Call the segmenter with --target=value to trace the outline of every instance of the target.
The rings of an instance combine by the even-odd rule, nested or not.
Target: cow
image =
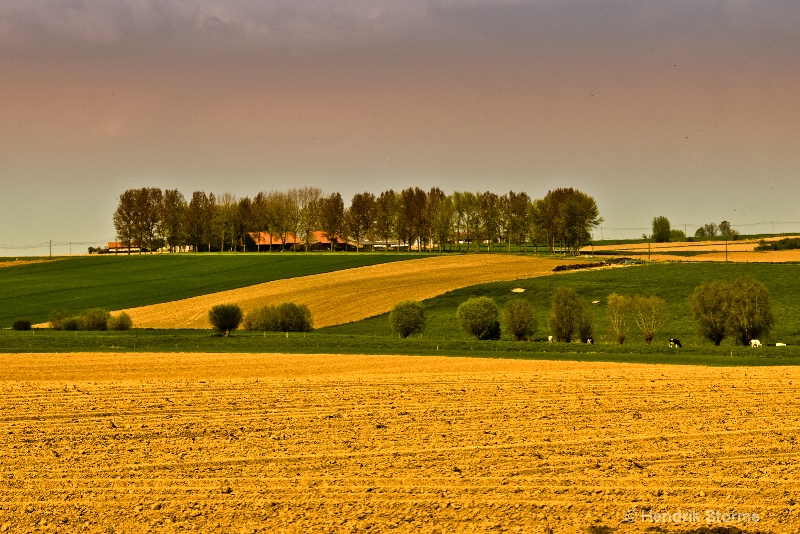
[[[675,338],[671,338],[669,341],[669,347],[672,348],[682,348],[682,344],[681,344],[680,340],[679,340]]]
[[[593,339],[592,337],[588,337],[586,341],[587,344],[593,344]]]
[[[757,339],[753,339],[751,340],[750,341],[750,346],[753,348],[760,347],[758,348],[762,347],[761,341]]]
[[[554,339],[552,335],[549,335],[548,338],[548,342],[551,343],[555,340]]]
[[[787,345],[784,343],[778,342],[774,345],[777,347],[784,347]]]

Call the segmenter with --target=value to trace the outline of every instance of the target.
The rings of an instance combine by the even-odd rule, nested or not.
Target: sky
[[[742,233],[800,231],[800,3],[795,0],[323,0],[36,0],[1,0],[0,5],[0,256],[48,254],[51,239],[54,254],[78,253],[116,237],[111,218],[123,190],[142,187],[178,188],[188,199],[194,190],[254,197],[259,192],[314,185],[349,200],[357,192],[437,186],[446,191],[525,191],[535,199],[558,187],[574,187],[594,197],[604,220],[594,238],[634,238],[650,232],[653,217],[662,216],[691,234],[702,224],[727,220]]]

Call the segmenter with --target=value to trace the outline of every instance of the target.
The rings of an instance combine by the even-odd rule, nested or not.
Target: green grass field
[[[231,338],[216,337],[210,331],[172,330],[134,330],[127,332],[57,332],[46,330],[27,332],[0,331],[0,352],[148,351],[161,352],[266,352],[362,354],[406,354],[539,359],[716,365],[798,365],[800,360],[800,286],[797,275],[800,266],[787,264],[663,264],[639,265],[625,268],[582,271],[541,278],[482,285],[457,290],[425,302],[429,325],[423,335],[409,339],[399,339],[391,333],[386,314],[354,323],[325,328],[308,334],[268,334],[239,331]],[[537,338],[546,338],[550,295],[557,286],[570,286],[588,299],[601,301],[596,307],[595,345],[536,342],[513,342],[506,335],[498,342],[476,341],[459,328],[455,318],[456,307],[470,296],[491,296],[502,306],[508,299],[521,296],[510,291],[517,286],[527,290],[520,295],[532,302],[538,313]],[[777,322],[770,336],[762,340],[766,343],[784,342],[788,347],[766,346],[760,349],[738,346],[728,337],[719,348],[700,338],[689,315],[687,298],[696,286],[706,280],[734,278],[738,276],[751,276],[765,283],[769,289]],[[608,341],[604,307],[608,295],[612,293],[658,295],[666,300],[670,316],[651,346],[646,345],[638,336],[634,326],[624,346]],[[669,337],[679,337],[685,346],[680,351],[667,347]]]
[[[8,328],[15,319],[29,319],[35,323],[46,321],[51,311],[63,309],[75,313],[88,308],[99,307],[113,310],[164,302],[286,278],[309,275],[388,262],[413,259],[425,256],[417,254],[273,253],[251,254],[188,254],[74,257],[50,262],[4,268],[0,268],[0,328]]]
[[[777,320],[772,332],[763,342],[772,343],[778,341],[793,345],[800,344],[800,266],[789,264],[654,263],[615,269],[593,270],[519,281],[495,283],[460,289],[425,302],[428,321],[425,337],[466,341],[470,337],[461,330],[455,318],[455,311],[460,303],[474,296],[490,296],[502,307],[508,299],[519,297],[528,299],[537,311],[538,327],[536,337],[546,338],[548,334],[547,320],[552,292],[556,286],[569,286],[591,301],[597,300],[601,303],[593,307],[595,314],[595,340],[602,343],[606,337],[605,303],[610,293],[628,294],[657,295],[667,302],[669,318],[653,343],[665,345],[672,336],[680,339],[684,346],[712,346],[697,335],[689,311],[687,300],[693,289],[704,281],[750,276],[764,283],[769,289],[774,313]],[[368,336],[389,334],[388,318],[386,314],[357,322],[323,329],[331,334]],[[644,342],[637,339],[637,331],[634,325],[624,346],[646,348]],[[518,287],[526,289],[523,294],[512,293],[511,289]],[[734,346],[731,338],[723,340],[723,346]]]

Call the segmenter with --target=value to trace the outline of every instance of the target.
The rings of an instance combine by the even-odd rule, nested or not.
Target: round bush
[[[116,331],[123,331],[128,330],[132,328],[132,320],[128,314],[124,312],[121,312],[115,316],[109,317],[108,322],[108,329]]]
[[[281,332],[310,332],[313,328],[313,322],[310,310],[306,305],[299,305],[292,302],[282,303],[277,309],[278,325]]]
[[[108,323],[110,316],[109,312],[101,308],[94,308],[82,312],[78,319],[81,330],[100,331],[104,331],[108,329]]]
[[[394,306],[389,315],[389,320],[392,330],[402,338],[406,338],[413,334],[422,333],[425,328],[425,312],[421,303],[411,300],[399,302]]]
[[[498,308],[493,299],[486,297],[473,297],[460,304],[456,312],[457,319],[464,330],[469,334],[479,339],[499,339],[499,323],[498,319],[499,313]]]
[[[239,326],[242,321],[243,313],[240,307],[234,304],[223,304],[212,307],[209,313],[209,321],[215,329],[223,333],[226,337]]]
[[[66,317],[61,323],[60,330],[71,331],[76,331],[81,330],[81,323],[77,317]]]
[[[245,316],[243,325],[246,330],[255,331],[279,331],[278,312],[276,306],[265,306],[254,309]]]
[[[52,312],[49,317],[49,321],[51,329],[56,330],[60,330],[64,329],[64,321],[72,315],[67,311],[63,310],[57,310]]]
[[[534,311],[530,303],[524,299],[517,298],[509,300],[504,307],[504,315],[506,326],[516,341],[524,340],[530,338],[534,333],[537,327],[537,323]]]
[[[16,331],[27,331],[31,330],[32,324],[30,320],[24,319],[16,319],[12,324],[12,329]]]

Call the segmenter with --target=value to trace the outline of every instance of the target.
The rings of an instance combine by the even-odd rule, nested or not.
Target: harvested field
[[[613,245],[606,245],[590,247],[584,247],[582,251],[587,252],[593,249],[597,251],[635,251],[640,253],[650,250],[654,253],[665,251],[676,252],[706,252],[725,251],[726,241],[698,241],[694,242],[640,243],[632,243]],[[741,239],[727,242],[727,248],[729,252],[752,252],[762,239]],[[768,242],[800,237],[800,236],[778,236],[765,238],[762,240]]]
[[[770,251],[757,252],[751,251],[731,252],[730,249],[727,254],[723,251],[712,252],[685,257],[653,254],[650,260],[663,261],[713,262],[723,262],[762,263],[779,263],[800,262],[800,250]]]
[[[757,252],[753,250],[759,245],[761,239],[744,239],[726,243],[722,241],[681,242],[659,243],[638,243],[584,247],[581,252],[589,253],[593,250],[598,252],[605,251],[619,251],[622,255],[626,252],[639,254],[645,254],[650,251],[649,259],[655,261],[673,261],[694,262],[698,261],[719,262],[748,262],[773,263],[800,262],[800,250],[772,251]],[[781,236],[763,239],[765,241],[776,241],[798,236]],[[697,254],[689,256],[670,255],[679,252],[692,252]]]
[[[316,275],[286,279],[172,302],[125,310],[131,317],[136,328],[208,328],[207,311],[216,304],[237,303],[246,312],[259,306],[289,301],[307,305],[313,314],[315,327],[322,327],[355,321],[390,311],[394,304],[405,299],[421,300],[434,297],[458,288],[489,282],[513,280],[551,274],[554,267],[579,260],[481,254],[442,256],[358,268]]]
[[[386,356],[171,354],[0,354],[1,453],[0,524],[1,531],[108,532],[473,532],[498,531],[545,533],[607,532],[606,526],[624,534],[662,526],[662,532],[691,532],[702,526],[738,527],[744,532],[795,532],[800,526],[797,502],[800,368],[727,368]]]

